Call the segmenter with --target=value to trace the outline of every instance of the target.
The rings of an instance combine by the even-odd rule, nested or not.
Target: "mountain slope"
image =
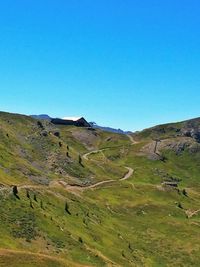
[[[98,129],[91,129],[62,126],[56,127],[49,122],[15,114],[0,113],[0,211],[1,215],[0,220],[1,237],[0,242],[0,266],[35,266],[168,266],[197,266],[200,261],[199,251],[200,201],[200,159],[198,134],[200,123],[198,119],[180,123],[155,127],[130,136],[105,132]]]

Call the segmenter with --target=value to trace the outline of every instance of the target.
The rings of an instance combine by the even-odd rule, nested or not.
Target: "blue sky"
[[[177,121],[200,116],[200,8],[199,0],[107,0],[96,1],[92,0],[28,0],[7,0],[0,3],[0,110],[28,114],[35,114],[46,113],[56,117],[84,115],[89,121],[95,121],[100,124],[132,130],[137,130],[161,123]]]

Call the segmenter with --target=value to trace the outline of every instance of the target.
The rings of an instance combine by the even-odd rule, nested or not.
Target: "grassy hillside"
[[[200,259],[199,235],[200,231],[200,152],[198,140],[198,128],[200,124],[199,119],[171,125],[160,126],[148,129],[131,137],[92,129],[63,126],[56,126],[46,121],[40,121],[26,116],[4,113],[0,113],[0,227],[1,231],[0,244],[0,266],[22,267],[55,266],[163,266],[198,266]],[[133,171],[129,174],[127,167]]]

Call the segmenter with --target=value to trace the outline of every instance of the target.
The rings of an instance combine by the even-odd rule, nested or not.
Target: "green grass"
[[[0,113],[0,181],[1,187],[14,185],[29,186],[29,199],[25,188],[18,187],[20,200],[14,196],[11,187],[0,191],[0,227],[1,231],[0,244],[0,266],[20,267],[24,266],[31,267],[46,266],[50,267],[79,266],[167,266],[198,266],[200,259],[199,232],[200,222],[200,212],[188,219],[187,212],[197,211],[200,206],[200,156],[199,152],[191,153],[188,149],[178,155],[172,150],[161,151],[166,158],[165,162],[159,160],[155,161],[149,159],[145,153],[141,154],[141,148],[158,135],[163,138],[173,137],[176,141],[177,128],[183,124],[161,126],[156,129],[147,130],[134,137],[141,142],[131,146],[128,136],[104,132],[99,130],[93,131],[83,128],[56,126],[43,122],[42,130],[36,120],[23,116],[4,113]],[[51,186],[51,182],[61,180],[69,183],[82,184],[90,184],[109,179],[116,180],[111,183],[87,190],[70,192],[60,185]],[[106,148],[102,153],[91,154],[88,160],[83,160],[83,165],[79,164],[78,158],[89,151]],[[168,179],[179,179],[178,188],[164,187],[161,183]],[[134,168],[134,174],[127,181],[119,181],[127,171],[126,166]],[[65,209],[66,202],[69,208],[69,214]],[[183,189],[187,192],[188,196],[183,195]],[[59,136],[55,136],[54,132],[59,132]],[[44,129],[48,134],[43,135]],[[68,151],[70,158],[66,155]]]

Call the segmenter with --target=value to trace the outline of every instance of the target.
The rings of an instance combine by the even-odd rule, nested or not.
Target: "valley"
[[[97,266],[198,266],[200,259],[200,248],[199,244],[200,228],[200,145],[199,141],[200,129],[200,118],[184,122],[156,126],[137,133],[120,134],[91,128],[60,125],[55,125],[48,121],[22,115],[0,112],[0,227],[1,231],[0,242],[0,266],[23,267],[46,266],[50,267]]]

